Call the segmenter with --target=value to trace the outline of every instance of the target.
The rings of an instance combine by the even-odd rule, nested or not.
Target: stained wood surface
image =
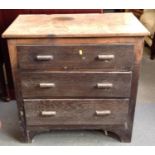
[[[67,14],[45,15],[19,15],[17,18],[9,27],[3,34],[3,38],[39,38],[72,37],[95,37],[118,36],[142,36],[149,35],[149,31],[144,27],[132,13],[106,13],[104,14]]]
[[[82,72],[77,73],[75,72],[70,72],[72,73],[66,72],[67,73],[59,72],[47,73],[43,72],[39,73],[33,72],[25,72],[21,73],[21,83],[23,98],[76,98],[93,98],[114,97],[129,97],[130,95],[131,79],[132,75],[131,72],[119,72],[117,73],[113,72],[109,73],[87,72],[82,73]],[[97,88],[97,83],[110,83],[114,86],[111,88]],[[56,87],[48,88],[40,88],[39,84],[41,83],[54,83]]]
[[[123,71],[128,71],[132,70],[134,59],[134,45],[132,44],[127,44],[123,43],[121,44],[109,44],[111,45],[103,44],[87,44],[83,45],[79,44],[61,45],[62,44],[56,45],[31,45],[21,45],[17,46],[17,51],[19,67],[22,71],[22,69],[33,70],[67,70],[65,71],[74,70],[93,70],[91,71],[99,70],[106,71],[104,70]],[[45,60],[37,60],[37,56],[51,56],[52,58],[53,59]],[[105,56],[113,55],[113,59],[103,59],[103,60],[98,58],[99,55]],[[82,53],[79,52],[81,51]]]
[[[93,100],[95,99],[87,100],[89,99],[83,100],[71,100],[73,99],[67,100],[39,100],[35,99],[37,100],[25,100],[24,103],[26,112],[26,116],[27,124],[32,126],[39,125],[43,126],[44,125],[98,125],[96,124],[105,125],[103,124],[110,125],[123,124],[127,120],[129,101],[128,99],[113,99],[107,99]],[[96,111],[105,111],[103,110],[107,110],[111,112],[112,113],[108,115],[104,115],[100,116],[96,115]],[[52,111],[56,112],[54,116],[42,116],[41,113],[43,111]]]
[[[109,37],[105,38],[65,38],[27,39],[8,39],[9,51],[13,74],[17,97],[18,108],[20,116],[20,120],[23,127],[24,128],[25,140],[30,141],[35,133],[43,131],[48,131],[51,129],[99,129],[111,131],[115,133],[120,137],[121,141],[127,142],[131,141],[132,128],[133,124],[134,112],[136,102],[136,98],[138,82],[140,62],[142,57],[142,50],[144,38],[142,37]],[[51,98],[51,94],[48,92],[50,95],[49,99],[46,98],[41,100],[41,99],[35,97],[37,89],[33,91],[26,90],[26,94],[29,91],[29,94],[35,99],[29,98],[25,99],[23,96],[22,85],[21,80],[25,79],[26,82],[32,80],[31,84],[28,85],[34,84],[33,79],[38,79],[34,81],[38,82],[39,79],[43,79],[47,78],[47,80],[52,79],[48,76],[44,76],[45,72],[50,72],[46,69],[40,70],[40,76],[36,75],[39,72],[36,70],[33,71],[33,75],[29,74],[30,70],[19,69],[19,57],[18,52],[16,47],[20,45],[28,45],[55,46],[59,45],[64,46],[72,44],[70,43],[82,46],[86,44],[124,44],[128,45],[131,44],[135,47],[133,49],[134,57],[132,71],[131,70],[132,76],[127,76],[125,82],[122,76],[117,75],[114,79],[112,72],[109,76],[105,76],[106,80],[115,79],[116,84],[125,83],[122,85],[126,86],[130,84],[130,89],[126,88],[120,89],[124,92],[117,91],[123,94],[127,89],[129,92],[128,100],[129,102],[124,101],[123,97],[118,103],[118,98],[114,98],[110,97],[110,103],[106,100],[107,96],[106,94],[99,99],[95,98],[91,99],[87,99],[78,97],[76,103],[75,98],[70,99],[66,98],[58,99]],[[80,120],[79,125],[76,120],[79,116],[79,112],[84,113],[83,109],[79,108],[81,107],[85,109],[86,112],[88,108],[88,115],[91,115],[92,110],[93,106],[91,105],[97,106],[100,110],[105,107],[111,109],[116,108],[115,112],[117,111],[118,113],[116,117],[111,118],[108,116],[106,120],[98,120],[98,122],[94,121],[94,117],[91,117],[90,122],[86,122],[87,120],[87,114]],[[61,114],[56,118],[48,119],[47,117],[42,119],[38,113],[43,110],[53,109],[54,108],[61,111],[59,104],[63,107]],[[96,71],[92,72],[93,75],[92,80],[89,75],[86,80],[89,79],[89,81],[99,79],[103,76],[96,76],[97,69]],[[73,114],[71,113],[75,113],[75,117],[71,119],[66,119],[62,122],[61,118],[63,114],[68,118],[68,115]],[[75,111],[71,111],[65,115],[63,110],[71,108],[67,104],[71,104],[71,101]],[[85,79],[80,76],[76,78],[78,81],[76,85],[80,88],[78,84],[80,81],[84,81]],[[59,80],[57,77],[58,74],[55,73],[54,79]],[[45,90],[40,92],[40,96],[44,95]],[[89,72],[87,71],[83,72],[79,71],[80,75],[84,73]],[[67,87],[63,87],[63,91],[68,90]],[[21,75],[24,71],[25,78]],[[129,52],[128,50],[125,50],[124,53]],[[75,108],[77,104],[80,107]],[[63,72],[59,70],[58,73]],[[67,77],[63,79],[67,80]],[[33,97],[31,93],[34,93]],[[62,124],[66,121],[66,124]],[[89,101],[86,103],[85,100]],[[114,94],[118,92],[115,91]],[[29,125],[26,123],[29,122]],[[130,77],[130,81],[128,78]],[[82,100],[79,102],[77,101]]]

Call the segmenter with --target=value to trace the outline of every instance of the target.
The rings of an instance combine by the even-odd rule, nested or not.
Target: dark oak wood
[[[21,78],[21,86],[22,94],[24,98],[90,98],[117,97],[130,97],[131,78],[132,76],[131,72],[109,72],[104,73],[100,72],[83,72],[85,73],[79,72],[70,72],[65,73],[61,72],[46,73],[30,72],[22,72],[21,74],[20,72]],[[98,83],[105,84],[110,84],[114,85],[110,88],[106,87],[102,88],[98,88],[97,85]],[[46,84],[51,83],[55,85],[54,87],[45,87],[40,87],[40,83]]]
[[[131,88],[130,105],[129,109],[128,126],[128,133],[124,135],[125,141],[131,141],[132,132],[133,126],[134,116],[135,110],[136,100],[138,87],[138,83],[140,71],[140,63],[142,58],[143,48],[144,42],[144,38],[140,39],[142,40],[138,40],[136,41],[135,52],[135,59],[134,64],[133,73]]]
[[[16,91],[18,102],[19,110],[19,114],[21,122],[22,127],[23,125],[24,131],[24,135],[25,139],[29,142],[32,140],[33,136],[39,132],[48,131],[52,129],[101,129],[111,131],[116,134],[120,137],[121,141],[128,142],[131,140],[133,119],[134,115],[134,111],[136,99],[138,73],[139,69],[139,64],[141,59],[142,53],[143,38],[111,38],[97,39],[93,38],[95,39],[69,39],[41,40],[37,39],[38,40],[8,40],[10,55],[11,62],[13,70],[14,77],[16,82],[15,81],[16,87]],[[131,44],[131,42],[134,46],[134,52],[133,50],[134,56],[134,64],[132,72],[133,71],[134,71],[132,77],[132,86],[130,98],[129,109],[129,114],[127,120],[127,125],[120,125],[121,127],[117,129],[115,125],[109,127],[108,125],[92,126],[83,126],[85,125],[79,126],[70,126],[62,125],[58,126],[36,127],[38,128],[27,126],[26,124],[25,115],[25,111],[23,103],[21,88],[20,77],[20,70],[18,66],[16,45],[19,44],[26,44],[30,43],[34,44],[34,43],[38,45],[40,42],[45,45],[50,44],[51,44],[52,41],[54,45],[59,43],[61,45],[66,44],[70,44],[71,40],[76,44],[83,43],[90,43],[94,42],[101,43],[105,44],[105,43],[109,44],[118,43],[127,43]]]
[[[101,9],[0,9],[0,34],[2,34],[5,29],[9,26],[18,15],[23,14],[66,14],[73,13],[71,14],[86,13],[103,13],[103,10]],[[0,37],[0,77],[0,98],[5,100],[15,99],[13,82],[12,77],[9,58],[6,40]]]
[[[26,39],[20,38],[16,39],[8,39],[8,46],[16,92],[19,116],[23,130],[25,141],[30,142],[35,134],[56,129],[90,129],[105,130],[109,134],[117,136],[123,142],[130,142],[131,140],[137,91],[140,65],[142,53],[144,37],[137,33],[137,36],[132,36],[132,34],[125,34],[129,36],[124,37],[113,33],[113,36],[109,37],[85,37],[75,38],[77,37],[63,38],[58,37],[52,38],[38,38],[34,39],[30,38]],[[115,59],[106,66],[104,62],[92,62],[98,53],[98,49],[106,53],[112,52]],[[44,61],[40,62],[36,62],[36,54],[52,54],[52,57],[45,57],[53,61],[48,63]],[[81,58],[84,53],[86,53],[86,65]],[[101,116],[94,116],[94,112]],[[76,51],[78,49],[78,53],[76,56]],[[52,52],[54,48],[56,52]],[[114,57],[111,55],[110,59]]]
[[[110,131],[117,134],[123,142],[127,142],[131,141],[132,129],[136,99],[137,85],[138,80],[139,66],[142,54],[143,38],[139,37],[135,38],[129,38],[131,37],[127,38],[117,38],[89,39],[67,39],[41,40],[37,39],[33,40],[29,39],[30,40],[24,40],[20,39],[14,40],[8,40],[9,49],[10,53],[10,56],[14,78],[16,86],[16,91],[18,104],[20,120],[24,130],[24,134],[25,140],[30,143],[33,137],[33,136],[39,132],[48,131],[52,129],[97,129]],[[133,44],[134,48],[133,52],[134,54],[134,63],[132,72],[133,72],[132,79],[131,84],[132,82],[129,107],[129,111],[126,125],[121,124],[119,128],[115,128],[118,126],[114,125],[110,126],[108,125],[90,126],[92,125],[86,126],[82,125],[76,126],[62,125],[56,126],[36,127],[38,128],[28,126],[26,125],[25,114],[25,110],[22,97],[20,78],[21,75],[20,70],[18,66],[17,52],[16,45],[23,44],[37,44],[41,43],[46,45],[50,45],[52,41],[52,44],[58,44],[62,45],[65,44],[69,45],[71,40],[74,44],[92,43],[93,42],[105,44],[122,43]]]
[[[40,70],[44,69],[53,70],[94,70],[102,70],[127,71],[132,70],[134,59],[133,49],[133,45],[121,44],[106,45],[100,44],[92,44],[83,45],[79,44],[79,45],[70,44],[65,46],[55,45],[47,46],[49,45],[40,46],[42,45],[21,45],[17,46],[19,64],[19,68],[22,69],[31,69]],[[53,59],[39,60],[37,58],[37,56],[51,56],[52,58]],[[107,57],[112,54],[113,58],[109,59],[100,59],[97,57],[101,55]]]
[[[65,99],[67,100],[61,99],[63,100],[57,99],[58,100],[52,99],[54,100],[24,100],[24,104],[26,112],[26,117],[27,125],[31,126],[40,125],[38,126],[51,125],[102,125],[106,124],[107,125],[111,125],[124,124],[127,120],[128,109],[129,101],[128,99],[117,100],[113,99],[100,99],[96,100],[92,99],[86,99],[82,100],[78,99]],[[55,115],[51,115],[43,116],[41,114],[42,111],[55,111],[56,113]],[[104,111],[107,110],[111,111],[111,114],[99,115],[96,114],[96,111]]]

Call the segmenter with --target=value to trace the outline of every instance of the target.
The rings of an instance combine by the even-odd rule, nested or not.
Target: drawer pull
[[[55,116],[56,115],[56,111],[41,111],[41,115],[44,116]]]
[[[97,88],[102,89],[106,89],[114,87],[113,86],[113,84],[111,83],[97,83]]]
[[[53,83],[41,83],[39,84],[40,88],[54,88],[55,86],[55,84]]]
[[[113,60],[115,56],[113,55],[98,55],[98,57],[96,57],[100,60],[107,61]]]
[[[53,60],[53,55],[37,55],[36,58],[37,60],[44,61]]]
[[[109,110],[104,110],[102,111],[97,111],[95,112],[97,116],[101,116],[110,115],[111,113],[111,111]]]

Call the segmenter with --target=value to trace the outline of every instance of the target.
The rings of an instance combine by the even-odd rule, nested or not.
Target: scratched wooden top
[[[148,31],[138,20],[132,13],[106,13],[102,14],[60,14],[44,15],[46,14],[38,15],[19,15],[15,20],[2,35],[3,38],[42,38],[65,37],[94,37],[127,36],[142,36],[149,35]]]

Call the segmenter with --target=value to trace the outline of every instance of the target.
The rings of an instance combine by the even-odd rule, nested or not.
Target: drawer
[[[50,46],[28,45],[23,45],[17,46],[18,56],[18,62],[19,68],[24,69],[35,69],[42,70],[46,69],[50,70],[104,70],[108,69],[115,70],[132,70],[134,59],[134,47],[133,45],[125,44],[127,45],[119,44],[113,44],[111,45],[74,45],[60,46],[62,45],[56,46]]]
[[[100,125],[104,124],[109,125],[121,124],[125,122],[127,118],[128,114],[129,99],[96,99],[98,100],[92,99],[82,99],[84,100],[76,99],[59,99],[47,100],[35,99],[33,100],[24,100],[25,111],[26,115],[26,119],[27,125],[31,126],[36,125],[83,125]]]
[[[92,98],[113,97],[130,97],[130,93],[131,81],[132,73],[130,72],[94,72],[96,73],[88,72],[83,72],[85,73],[77,72],[25,72],[21,73],[21,83],[22,93],[24,98]]]

